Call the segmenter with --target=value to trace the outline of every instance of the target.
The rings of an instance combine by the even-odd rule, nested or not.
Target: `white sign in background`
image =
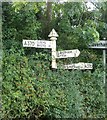
[[[105,40],[101,40],[98,42],[96,42],[89,44],[89,48],[96,49],[102,49],[103,51],[103,60],[104,74],[104,84],[106,81],[106,52],[107,46],[107,42],[106,38],[102,38]]]
[[[98,42],[96,42],[89,44],[89,48],[100,49],[107,49],[107,41],[103,40],[102,40]]]

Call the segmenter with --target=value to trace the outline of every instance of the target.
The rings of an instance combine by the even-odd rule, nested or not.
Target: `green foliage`
[[[103,73],[100,69],[96,69],[94,73],[89,72],[91,71],[82,72],[77,70],[69,71],[58,69],[60,70],[54,71],[50,70],[50,65],[49,61],[51,60],[49,54],[40,52],[33,55],[32,54],[30,58],[25,56],[23,50],[19,50],[18,52],[13,48],[11,48],[9,52],[4,54],[3,65],[3,88],[2,92],[3,106],[2,111],[3,109],[3,113],[2,115],[3,119],[20,118],[27,118],[31,119],[33,116],[35,119],[39,119],[47,116],[47,118],[72,118],[93,117],[104,117],[104,94]]]
[[[97,18],[95,21],[93,20],[94,14],[90,12],[88,12],[84,3],[75,3],[53,4],[52,7],[53,12],[52,17],[50,28],[54,27],[57,31],[59,35],[57,42],[58,49],[70,49],[77,48],[81,49],[81,55],[77,58],[65,60],[57,60],[57,63],[59,63],[59,68],[61,63],[66,64],[64,63],[78,62],[82,61],[87,62],[91,62],[94,64],[94,68],[92,71],[88,70],[82,70],[84,71],[76,70],[66,70],[60,69],[55,70],[51,68],[51,59],[50,50],[37,49],[33,48],[22,48],[22,39],[39,39],[44,38],[43,29],[46,23],[42,21],[46,18],[46,7],[44,3],[40,3],[16,2],[15,4],[3,3],[3,58],[2,69],[3,73],[2,92],[2,112],[1,116],[3,120],[12,119],[36,119],[38,120],[44,118],[51,120],[57,118],[95,118],[101,118],[105,117],[105,93],[103,79],[102,60],[98,57],[100,57],[102,53],[93,51],[88,49],[84,49],[89,42],[95,41],[99,41],[99,33],[103,33],[106,28],[106,23],[97,21],[99,22],[96,25]],[[44,11],[43,6],[45,9]]]
[[[95,20],[93,19],[96,19],[96,15],[95,17],[94,12],[91,12],[87,11],[87,9],[85,3],[73,2],[75,3],[70,2],[72,3],[64,3],[62,6],[62,8],[58,3],[57,7],[58,5],[57,10],[55,7],[55,14],[58,17],[54,18],[53,16],[54,27],[53,25],[54,29],[56,27],[57,32],[58,30],[59,37],[57,42],[60,48],[64,49],[79,48],[83,48],[81,49],[87,48],[87,45],[91,42],[95,42],[99,41],[100,37],[99,32],[97,28],[98,26]],[[58,10],[58,14],[57,12]]]
[[[12,45],[13,46],[22,47],[21,44],[23,39],[35,39],[39,38],[38,35],[39,37],[39,32],[41,28],[40,22],[36,20],[38,19],[37,18],[36,14],[38,11],[38,9],[35,3],[35,8],[33,3],[25,4],[23,4],[19,2],[20,3],[15,4],[3,3],[3,44],[6,49],[10,49]],[[30,9],[33,7],[35,9]]]

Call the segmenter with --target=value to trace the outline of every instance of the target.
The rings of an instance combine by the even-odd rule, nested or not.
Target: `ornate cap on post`
[[[58,35],[56,31],[54,30],[56,29],[52,29],[52,30],[48,36],[49,37],[58,37]]]

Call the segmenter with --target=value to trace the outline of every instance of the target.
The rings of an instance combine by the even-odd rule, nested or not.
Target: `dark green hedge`
[[[38,119],[45,117],[49,118],[49,120],[52,118],[88,118],[86,117],[95,118],[104,117],[105,115],[105,95],[103,79],[103,72],[99,69],[101,68],[96,68],[94,72],[92,72],[89,70],[84,71],[74,70],[61,70],[63,69],[53,70],[51,68],[51,59],[48,53],[40,52],[26,57],[23,50],[19,50],[18,52],[13,48],[9,51],[4,53],[3,64],[3,71],[2,94],[2,116],[3,120],[5,120],[15,118],[21,118],[19,119],[35,117],[33,118]]]

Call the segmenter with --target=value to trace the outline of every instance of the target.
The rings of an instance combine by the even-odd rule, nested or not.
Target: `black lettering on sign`
[[[33,41],[28,41],[28,46],[32,46],[32,48],[35,44],[35,42]]]
[[[41,47],[45,48],[46,46],[46,42],[38,41],[37,43],[37,47]]]
[[[91,68],[92,68],[92,64],[88,63],[86,64],[84,64],[84,65],[86,69]]]
[[[26,41],[25,40],[24,45],[27,45]]]
[[[62,51],[61,51],[57,53],[57,56],[60,57],[66,57],[66,54]]]

